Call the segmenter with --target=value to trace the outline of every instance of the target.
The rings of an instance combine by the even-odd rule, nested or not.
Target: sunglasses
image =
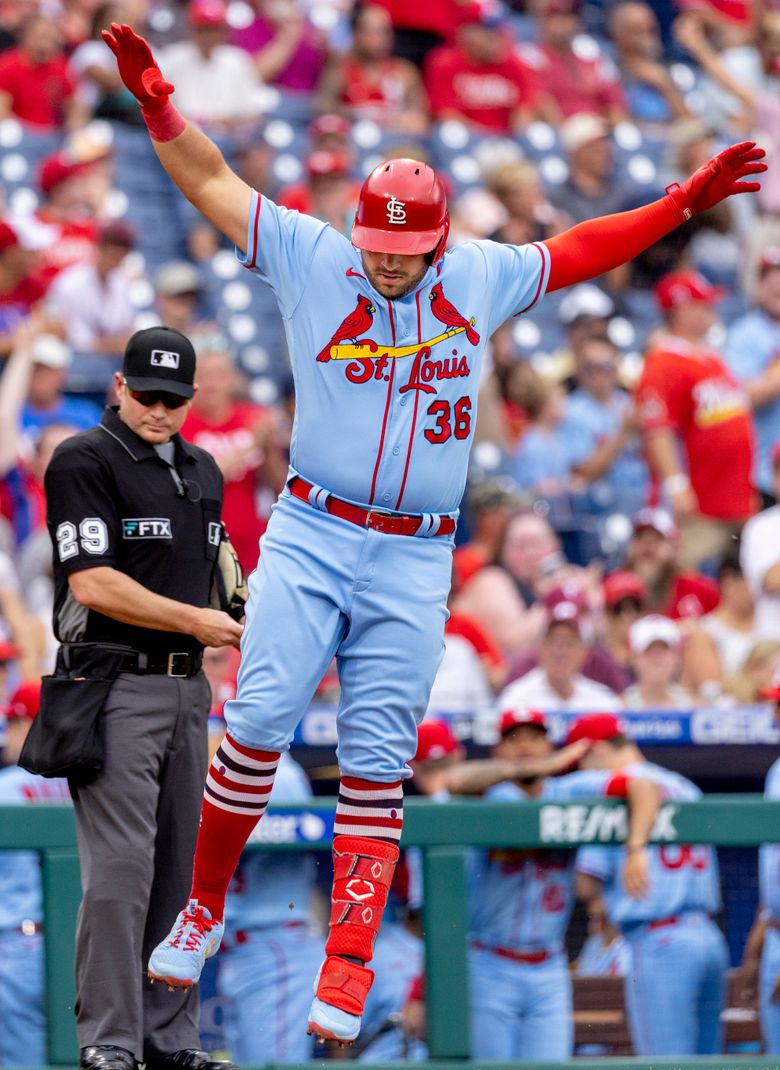
[[[173,410],[179,409],[192,399],[163,391],[137,391],[128,387],[126,380],[122,380],[131,398],[146,408],[150,408],[161,402],[166,409]]]

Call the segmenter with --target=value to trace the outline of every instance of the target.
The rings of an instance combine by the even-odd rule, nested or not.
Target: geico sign
[[[627,811],[625,807],[610,807],[597,804],[592,806],[573,804],[568,805],[546,804],[539,810],[539,835],[543,843],[574,843],[619,842],[625,840],[628,829]],[[666,803],[660,810],[651,835],[652,840],[673,841],[679,838],[673,821],[678,809],[674,803]]]

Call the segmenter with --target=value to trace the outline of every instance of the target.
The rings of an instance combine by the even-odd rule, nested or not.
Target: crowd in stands
[[[780,660],[780,196],[780,10],[770,2],[645,4],[644,0],[439,0],[432,2],[325,0],[27,0],[0,3],[0,653],[2,702],[19,681],[50,670],[53,659],[50,562],[42,475],[57,443],[98,420],[131,332],[160,321],[188,333],[196,343],[199,389],[182,433],[214,453],[226,479],[225,520],[243,562],[251,570],[272,503],[284,483],[295,401],[281,318],[269,287],[244,272],[221,237],[176,192],[161,171],[138,113],[99,34],[114,21],[127,22],[151,39],[180,111],[206,129],[247,182],[291,209],[313,213],[349,235],[360,181],[381,158],[408,154],[431,161],[449,185],[453,244],[478,237],[515,244],[544,239],[582,220],[648,203],[726,144],[749,136],[767,144],[769,168],[760,196],[731,199],[702,214],[611,275],[553,296],[495,333],[482,386],[472,466],[456,552],[446,651],[431,710],[476,710],[521,700],[542,709],[672,709],[758,701]],[[216,706],[231,692],[232,658],[214,659]],[[336,688],[329,674],[318,697],[331,702]]]

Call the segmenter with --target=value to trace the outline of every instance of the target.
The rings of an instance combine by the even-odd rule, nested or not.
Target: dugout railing
[[[461,800],[439,805],[415,798],[406,800],[403,845],[422,848],[425,889],[424,915],[429,1057],[426,1070],[451,1070],[455,1067],[477,1067],[469,1061],[465,855],[468,847],[541,848],[572,848],[587,843],[617,843],[626,835],[625,807],[615,800],[569,803],[490,803],[478,800]],[[67,806],[0,806],[0,849],[39,851],[42,862],[49,1064],[54,1067],[77,1065],[78,1053],[74,1023],[74,928],[81,893],[73,811]],[[710,795],[695,803],[665,803],[653,833],[653,842],[749,847],[780,840],[780,802],[766,801],[761,795]],[[329,850],[335,801],[318,799],[302,805],[271,809],[261,823],[266,831],[249,849],[276,850]],[[780,1057],[729,1055],[717,1058],[573,1060],[579,1070],[673,1070],[780,1070]],[[481,1062],[478,1070],[499,1070],[520,1064]],[[562,1064],[523,1063],[526,1070],[554,1069]],[[320,1064],[338,1070],[356,1064],[338,1061]]]

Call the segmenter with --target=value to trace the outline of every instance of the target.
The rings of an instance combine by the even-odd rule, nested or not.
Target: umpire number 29
[[[79,550],[78,542],[86,553],[97,555],[105,553],[108,547],[108,534],[105,522],[98,518],[85,518],[80,523],[77,531],[76,526],[70,522],[63,522],[56,528],[56,537],[59,559],[63,562],[77,555]]]
[[[472,402],[468,396],[462,396],[451,406],[447,400],[438,400],[431,403],[427,410],[427,415],[435,417],[435,427],[425,429],[424,434],[428,441],[435,444],[445,443],[454,434],[455,438],[461,440],[468,438],[471,430],[471,416]]]

